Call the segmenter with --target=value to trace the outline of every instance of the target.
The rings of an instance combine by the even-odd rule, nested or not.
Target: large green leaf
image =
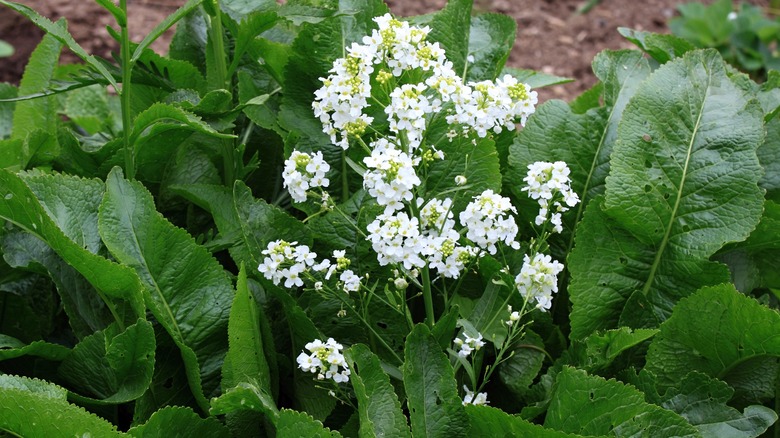
[[[651,344],[648,352],[646,369],[657,376],[659,389],[678,386],[679,377],[695,370],[724,381],[736,389],[736,397],[743,402],[756,402],[774,396],[780,353],[780,314],[737,292],[731,284],[703,288],[688,298],[680,301]]]
[[[31,55],[20,84],[18,95],[22,96],[41,92],[50,86],[59,58],[62,46],[53,36],[46,35]],[[57,119],[57,100],[53,97],[45,97],[29,101],[17,102],[13,116],[13,125],[11,138],[24,140],[33,130],[41,129],[49,133],[56,133]],[[65,23],[58,23],[57,27]]]
[[[625,385],[615,380],[607,380],[570,367],[565,367],[558,375],[554,388],[553,396],[543,426],[565,432],[591,436],[606,435],[621,437],[643,436],[662,437],[699,437],[697,430],[684,419],[675,413],[646,402],[642,393],[631,386]]]
[[[4,376],[0,381],[0,430],[19,436],[99,436],[103,437],[124,436],[109,422],[77,406],[67,402],[67,394],[64,389],[43,381],[12,376]]]
[[[471,81],[492,80],[496,79],[502,71],[515,40],[517,26],[514,18],[501,14],[482,14],[471,18],[468,46],[468,53],[475,58],[469,64],[466,78]]]
[[[14,338],[4,335],[0,335],[0,361],[20,357],[26,355],[40,357],[54,361],[63,361],[70,353],[71,349],[58,344],[53,344],[42,341],[36,341],[29,344],[25,344]]]
[[[656,325],[668,317],[676,301],[703,286],[725,281],[718,269],[707,260],[727,242],[744,240],[759,221],[762,208],[762,195],[757,183],[761,173],[755,151],[763,139],[762,112],[758,104],[726,75],[723,62],[714,51],[695,51],[662,66],[642,83],[624,112],[611,158],[611,171],[607,179],[604,213],[595,212],[581,224],[577,239],[582,241],[571,254],[569,267],[573,280],[569,289],[574,305],[572,316],[572,336],[577,337],[588,335],[591,329],[615,327],[599,318],[613,320],[618,313],[623,324],[635,327]],[[608,233],[606,238],[595,236],[597,228]]]
[[[136,324],[128,327],[123,331],[119,331],[115,325],[85,338],[75,346],[71,353],[60,366],[58,372],[74,389],[75,393],[93,403],[118,404],[134,400],[140,397],[150,385],[154,368],[156,341],[151,323],[140,319]]]
[[[125,300],[132,310],[132,315],[117,315],[117,320],[132,316],[133,321],[144,314],[142,287],[137,275],[130,269],[108,260],[89,251],[85,246],[94,248],[95,236],[94,220],[95,206],[89,199],[95,186],[91,182],[73,177],[59,176],[29,178],[29,184],[13,173],[0,170],[0,193],[5,201],[0,204],[0,217],[8,220],[47,243],[64,261],[74,268],[90,282],[110,306],[113,300]],[[63,231],[58,224],[68,224]],[[30,187],[36,187],[35,193]]]
[[[767,136],[764,143],[758,148],[757,155],[765,172],[759,183],[760,187],[767,191],[766,198],[780,203],[780,117],[775,117],[766,123]]]
[[[575,236],[575,246],[568,259],[568,266],[572,278],[568,289],[573,307],[571,313],[571,339],[582,339],[599,330],[611,329],[626,325],[633,326],[657,326],[661,322],[657,316],[647,314],[642,306],[651,305],[636,299],[644,296],[639,291],[645,282],[657,253],[654,247],[643,244],[604,213],[600,207],[603,197],[597,197],[587,207]],[[704,260],[688,260],[681,266],[670,263],[663,264],[655,275],[657,282],[668,286],[665,290],[667,299],[663,314],[668,314],[678,299],[683,297],[705,284],[717,284],[729,281],[729,272],[725,265]]]
[[[126,180],[119,169],[114,169],[107,178],[106,191],[100,211],[99,222],[100,235],[111,253],[117,260],[133,268],[147,288],[146,302],[153,314],[174,340],[181,351],[191,388],[204,412],[209,408],[205,396],[217,390],[221,366],[226,352],[228,305],[233,299],[233,289],[230,281],[222,268],[206,249],[199,245],[183,230],[175,227],[156,211],[152,197],[140,184]]]
[[[688,41],[673,35],[652,33],[620,27],[618,32],[661,64],[668,62],[670,60],[681,56],[687,52],[695,49],[695,46]]]
[[[403,367],[404,381],[413,435],[429,437],[464,437],[468,435],[468,421],[457,391],[453,370],[446,356],[426,325],[418,323],[407,338],[405,350],[405,362]]]
[[[0,140],[10,137],[13,129],[13,115],[17,104],[13,102],[0,102]],[[9,99],[17,97],[18,93],[18,89],[13,85],[6,83],[0,83],[0,99]]]
[[[427,39],[433,42],[439,42],[441,47],[445,50],[447,59],[453,63],[453,68],[457,74],[464,73],[468,55],[470,50],[469,43],[473,0],[449,0],[442,10],[434,14],[430,23],[425,23],[432,28]]]
[[[618,329],[595,333],[585,339],[585,357],[581,365],[592,372],[600,370],[608,366],[622,353],[653,337],[659,331],[656,329],[640,329],[632,330],[627,327],[621,327]]]
[[[369,348],[361,343],[353,346],[346,352],[345,356],[352,371],[350,379],[358,401],[358,410],[360,418],[360,437],[367,437],[385,436],[390,437],[411,437],[406,418],[401,410],[401,406],[387,375],[382,369],[379,358],[371,352]]]
[[[154,413],[146,423],[128,430],[128,435],[139,438],[186,438],[190,437],[229,438],[230,434],[227,428],[215,418],[202,418],[189,408],[179,407],[166,407]]]

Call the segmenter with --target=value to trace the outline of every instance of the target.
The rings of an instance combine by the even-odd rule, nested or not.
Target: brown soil
[[[496,12],[510,15],[516,19],[518,26],[517,39],[509,62],[512,66],[536,70],[575,79],[574,83],[556,86],[542,91],[541,99],[556,97],[570,99],[595,83],[590,64],[595,54],[604,49],[615,49],[632,47],[615,31],[620,26],[655,32],[667,32],[666,23],[676,12],[677,0],[602,0],[586,14],[577,14],[577,9],[587,1],[581,0],[475,0],[475,10],[482,12]],[[94,2],[85,0],[20,0],[53,20],[66,16],[75,39],[90,52],[106,57],[118,47],[105,28],[114,20]],[[0,81],[18,82],[27,58],[43,34],[23,18],[0,6],[0,38],[12,44],[18,51],[12,58],[0,59]],[[130,27],[133,40],[138,41],[161,20],[182,4],[185,0],[130,0],[129,4],[131,21]],[[399,16],[417,15],[434,11],[443,7],[447,0],[386,0],[392,11]],[[167,37],[152,47],[159,52],[165,52]],[[768,0],[752,0],[753,4],[766,5]],[[66,55],[66,60],[74,62],[75,57]]]

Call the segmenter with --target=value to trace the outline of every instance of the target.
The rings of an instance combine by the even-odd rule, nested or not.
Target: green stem
[[[355,309],[350,302],[343,297],[343,294],[338,291],[333,291],[333,294],[340,300],[349,308],[352,309],[355,314],[364,325],[371,333],[373,335],[372,338],[377,340],[386,350],[392,354],[399,364],[403,364],[403,361],[400,357],[374,329],[372,325],[357,311]],[[372,342],[373,345],[373,339]]]
[[[209,84],[215,89],[229,89],[228,78],[228,69],[226,61],[226,54],[224,42],[224,31],[222,21],[222,16],[220,6],[218,1],[213,1],[214,16],[210,19],[211,27],[209,35],[211,42],[211,47],[212,57],[214,61],[214,67],[212,71],[215,76],[213,79],[209,77]],[[236,159],[235,154],[235,146],[232,140],[228,139],[221,139],[220,144],[222,151],[224,179],[226,186],[232,187],[235,180]]]
[[[121,43],[120,55],[121,59],[122,87],[120,94],[120,98],[123,132],[123,141],[125,168],[126,177],[130,180],[135,179],[134,146],[130,144],[130,140],[132,124],[131,109],[131,96],[132,68],[129,33],[127,23],[121,26]],[[120,7],[123,13],[127,16],[127,0],[120,0]]]
[[[348,166],[346,158],[346,151],[342,151],[342,200],[345,201],[349,198],[349,186],[347,174]]]
[[[425,308],[426,316],[426,322],[431,329],[435,325],[435,317],[434,313],[432,292],[430,276],[430,271],[427,262],[425,266],[422,270],[422,274],[423,296]]]

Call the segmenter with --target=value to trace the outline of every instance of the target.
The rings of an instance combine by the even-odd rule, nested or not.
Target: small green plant
[[[780,21],[768,17],[760,7],[743,3],[736,9],[731,0],[720,0],[708,7],[698,2],[678,5],[680,16],[669,21],[669,27],[674,34],[691,42],[699,48],[717,48],[725,60],[735,67],[747,73],[760,81],[766,78],[767,70],[780,68],[780,52],[778,52],[778,42],[780,38]]]

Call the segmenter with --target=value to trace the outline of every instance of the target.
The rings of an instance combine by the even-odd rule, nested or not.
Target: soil
[[[676,14],[676,6],[681,1],[669,0],[601,0],[587,13],[578,15],[577,10],[588,1],[581,0],[475,0],[475,10],[481,12],[495,12],[511,15],[518,24],[517,39],[509,61],[510,66],[535,70],[574,79],[573,83],[555,86],[540,91],[540,99],[559,98],[569,100],[596,83],[590,65],[595,54],[604,49],[616,49],[633,47],[615,31],[619,26],[654,32],[667,32],[666,22]],[[113,18],[94,2],[86,0],[17,0],[54,20],[65,17],[76,40],[90,52],[106,57],[117,50],[117,45],[105,28],[113,22]],[[0,58],[0,81],[18,83],[27,58],[42,36],[42,32],[22,17],[0,5],[0,38],[15,46],[16,54],[9,58]],[[129,0],[128,4],[132,39],[137,42],[160,21],[185,2],[185,0]],[[447,0],[386,0],[394,15],[405,16],[427,13],[443,8]],[[160,53],[165,53],[170,33],[152,47]],[[64,62],[73,62],[77,60],[74,55],[65,53]],[[769,0],[755,0],[748,3],[766,6]]]

